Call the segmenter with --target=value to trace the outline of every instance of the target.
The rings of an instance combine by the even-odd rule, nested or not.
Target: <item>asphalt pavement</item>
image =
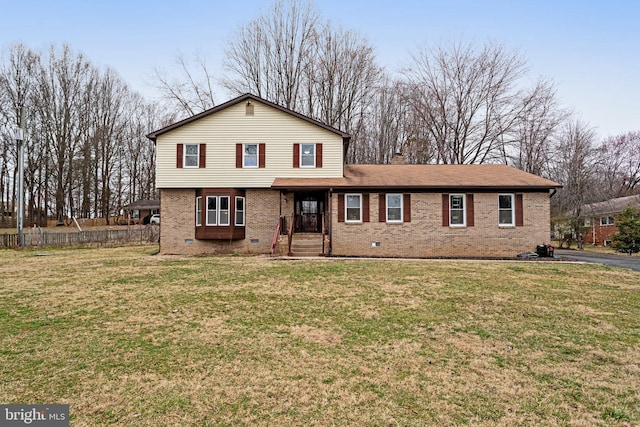
[[[637,254],[633,256],[625,255],[609,254],[584,251],[561,249],[555,249],[554,255],[559,256],[564,259],[599,264],[616,267],[626,268],[640,271],[640,258]]]

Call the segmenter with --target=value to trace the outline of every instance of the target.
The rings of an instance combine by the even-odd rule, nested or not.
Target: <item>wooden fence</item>
[[[126,244],[141,244],[158,242],[159,238],[159,226],[148,225],[150,226],[139,227],[127,229],[117,229],[97,230],[70,232],[61,232],[45,231],[42,229],[33,229],[25,230],[23,234],[24,240],[24,247],[72,246],[114,246]],[[0,248],[15,248],[20,247],[19,236],[17,233],[8,233],[6,234],[0,234]]]

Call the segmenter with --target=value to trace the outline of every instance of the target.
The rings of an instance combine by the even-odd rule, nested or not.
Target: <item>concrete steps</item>
[[[291,256],[302,257],[311,257],[322,256],[322,235],[317,233],[309,234],[304,234],[298,233],[293,235],[292,241],[291,252],[287,255]]]

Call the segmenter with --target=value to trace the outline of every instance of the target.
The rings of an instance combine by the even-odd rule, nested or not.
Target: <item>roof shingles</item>
[[[275,178],[271,188],[278,189],[314,188],[367,189],[399,188],[410,189],[498,189],[503,188],[529,190],[542,190],[562,187],[559,183],[504,165],[344,165],[344,178]]]

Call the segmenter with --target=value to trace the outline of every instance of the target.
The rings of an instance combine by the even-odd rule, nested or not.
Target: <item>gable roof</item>
[[[319,127],[334,133],[342,137],[347,144],[351,135],[306,116],[271,102],[249,93],[247,93],[200,113],[150,133],[145,136],[155,142],[158,136],[185,125],[210,115],[242,102],[252,100],[266,105]]]
[[[640,208],[640,195],[634,195],[632,196],[628,196],[585,205],[583,209],[589,215],[615,214],[620,212],[628,206],[635,206]]]
[[[486,164],[478,165],[344,165],[344,178],[278,178],[273,181],[272,188],[277,189],[330,188],[347,190],[352,189],[389,189],[456,190],[464,189],[477,190],[496,190],[500,189],[523,190],[544,190],[563,187],[558,183],[514,168],[506,165]]]

